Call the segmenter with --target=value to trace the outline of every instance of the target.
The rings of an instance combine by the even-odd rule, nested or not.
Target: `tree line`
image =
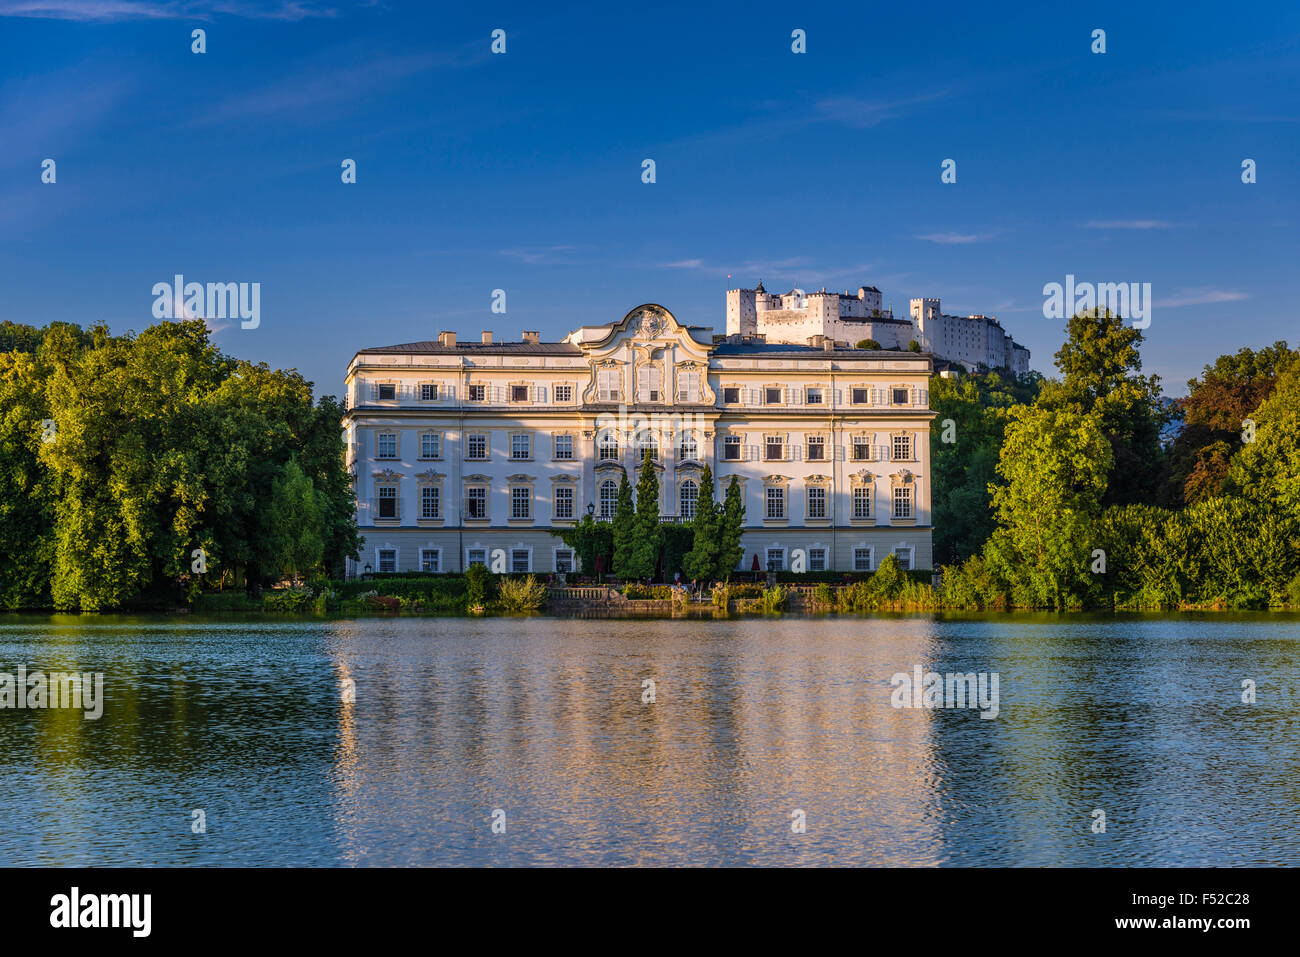
[[[200,582],[253,587],[285,576],[336,573],[359,546],[352,484],[344,465],[340,402],[329,396],[313,402],[312,384],[296,373],[225,356],[213,345],[202,320],[157,323],[142,332],[113,336],[106,327],[56,323],[40,328],[8,322],[0,323],[0,555],[0,607],[105,610],[145,599],[167,602],[199,588]]]
[[[1061,377],[1050,381],[1035,373],[1015,379],[997,371],[931,382],[934,552],[943,572],[943,603],[951,607],[1099,608],[1246,607],[1300,603],[1300,454],[1295,440],[1300,422],[1300,353],[1281,342],[1257,351],[1246,348],[1219,358],[1188,384],[1188,395],[1172,402],[1161,397],[1159,377],[1141,374],[1142,332],[1102,309],[1072,317],[1065,342],[1054,358]]]

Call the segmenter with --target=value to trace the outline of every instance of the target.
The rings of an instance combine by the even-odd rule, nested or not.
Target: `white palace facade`
[[[364,540],[360,559],[348,562],[350,576],[363,571],[462,571],[469,563],[503,561],[509,571],[540,573],[578,571],[576,555],[551,530],[571,527],[587,513],[609,519],[622,474],[635,486],[647,447],[659,479],[661,516],[665,522],[690,521],[698,498],[704,464],[712,469],[720,502],[733,475],[739,479],[746,507],[741,568],[790,567],[799,548],[809,571],[873,570],[891,552],[910,568],[931,568],[931,513],[928,382],[934,368],[929,354],[848,348],[820,335],[802,344],[765,342],[762,336],[714,336],[711,329],[681,324],[662,306],[646,304],[609,325],[581,327],[557,343],[526,332],[522,341],[498,342],[486,331],[480,341],[460,342],[452,331],[428,341],[359,350],[350,363],[346,380],[345,446],[357,494],[357,518]]]

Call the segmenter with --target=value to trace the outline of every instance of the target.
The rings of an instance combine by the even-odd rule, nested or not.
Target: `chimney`
[[[493,341],[493,335],[491,331],[486,330],[481,332],[481,343],[485,345],[490,345]]]
[[[833,352],[836,344],[834,339],[830,337],[823,337],[823,349],[828,352]]]
[[[456,343],[456,333],[453,331],[444,331],[439,333],[438,338],[439,345],[445,347],[455,347]]]
[[[523,331],[522,336],[522,341],[526,343],[539,344],[539,331]]]
[[[816,335],[810,336],[807,341],[809,346],[813,348],[824,348],[825,335],[817,334]]]

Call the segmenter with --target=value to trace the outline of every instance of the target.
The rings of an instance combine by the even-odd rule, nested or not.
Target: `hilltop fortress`
[[[873,286],[861,286],[856,294],[825,291],[807,293],[797,288],[780,295],[768,293],[760,281],[755,289],[732,289],[727,292],[726,335],[764,339],[768,343],[814,344],[830,340],[850,347],[864,339],[873,339],[885,350],[908,350],[914,340],[922,351],[975,372],[980,367],[1009,369],[1017,375],[1028,371],[1030,352],[1007,334],[996,318],[982,315],[961,316],[942,314],[939,298],[912,298],[909,318],[895,318],[890,310],[882,309],[881,291]]]

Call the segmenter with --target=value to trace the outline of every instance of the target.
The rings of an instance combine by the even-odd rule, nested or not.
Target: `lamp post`
[[[364,567],[364,571],[363,578],[367,578],[372,572],[372,567],[368,562]]]
[[[589,517],[594,515],[595,507],[592,502],[588,502],[586,507],[587,513]]]

